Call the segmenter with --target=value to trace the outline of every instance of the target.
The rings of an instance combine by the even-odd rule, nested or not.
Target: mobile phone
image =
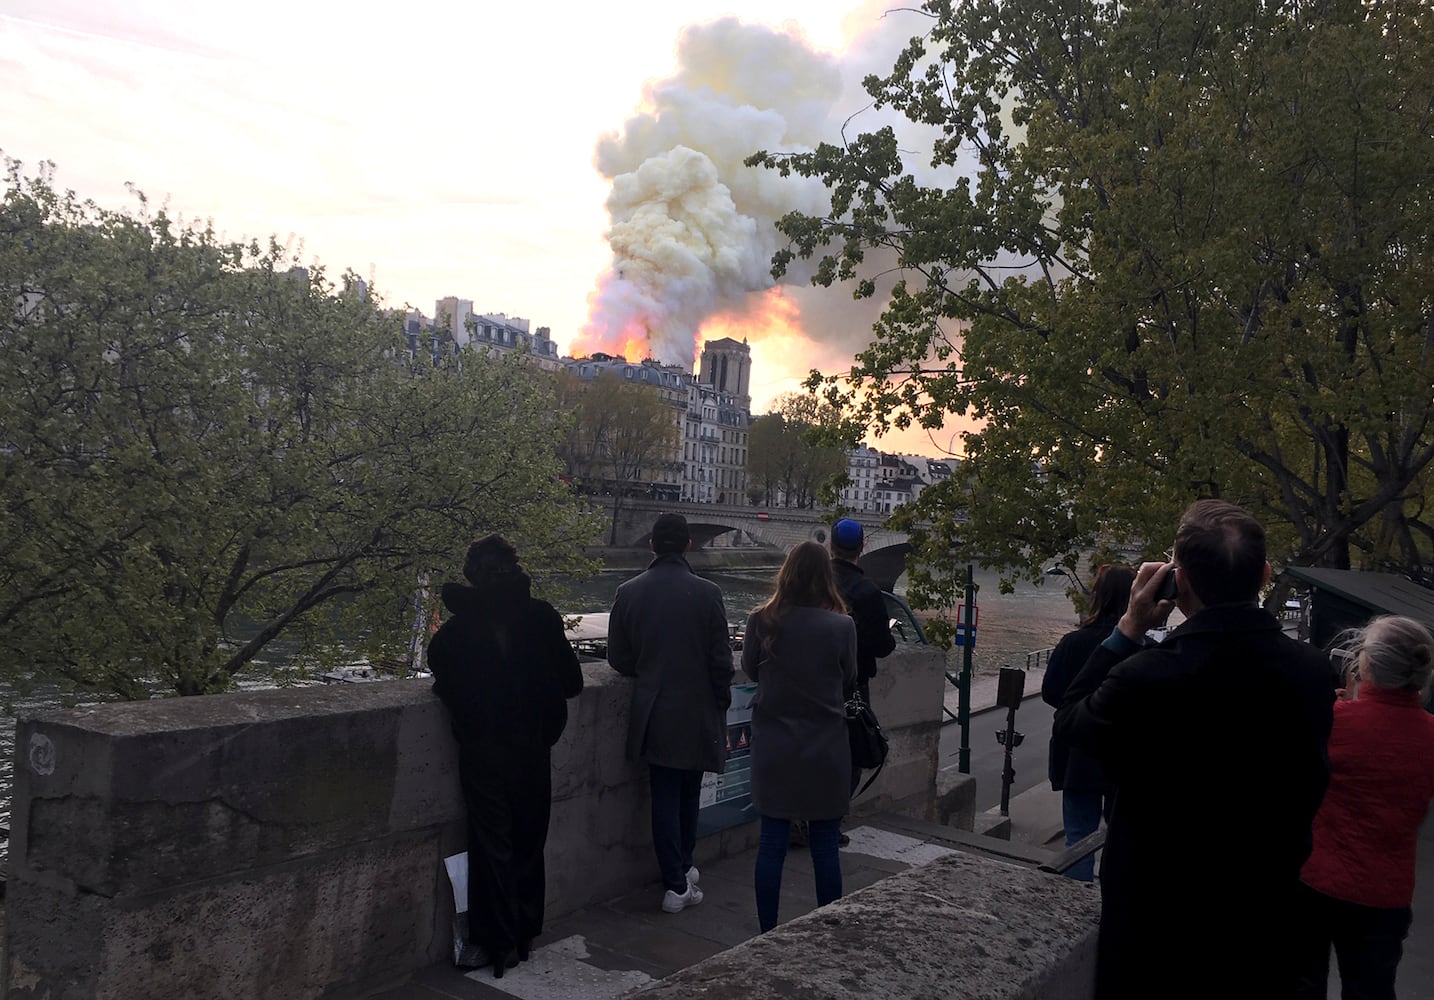
[[[1166,573],[1162,581],[1160,589],[1156,595],[1156,599],[1173,601],[1178,599],[1177,567],[1171,566]]]

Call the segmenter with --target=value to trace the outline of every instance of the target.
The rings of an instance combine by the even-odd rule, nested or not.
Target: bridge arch
[[[829,540],[832,512],[812,509],[771,508],[766,510],[744,506],[658,501],[642,498],[625,499],[618,520],[618,537],[622,545],[646,548],[650,543],[652,522],[660,512],[681,513],[687,518],[695,549],[709,546],[714,539],[733,532],[739,532],[759,545],[784,553],[800,542],[809,540],[825,545]],[[860,562],[864,570],[881,588],[890,591],[905,570],[905,557],[912,549],[905,534],[885,528],[880,517],[860,514],[855,517],[865,528],[866,546]]]

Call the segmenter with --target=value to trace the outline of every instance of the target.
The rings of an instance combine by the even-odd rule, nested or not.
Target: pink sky
[[[879,24],[881,3],[834,0],[641,0],[565,6],[542,20],[520,5],[419,0],[369,9],[346,3],[264,0],[222,6],[182,0],[0,0],[0,151],[29,165],[46,158],[57,165],[59,183],[112,208],[131,205],[127,182],[184,217],[209,218],[227,236],[302,239],[303,255],[337,272],[348,266],[373,280],[387,303],[432,311],[434,299],[450,294],[472,299],[479,310],[521,316],[549,328],[563,350],[587,320],[589,295],[612,259],[607,239],[609,183],[594,166],[595,143],[644,108],[644,85],[674,73],[675,45],[682,27],[728,15],[798,34],[818,53],[840,54]],[[795,385],[811,366],[843,368],[865,332],[858,328],[832,340],[789,338],[755,350],[754,410]],[[915,443],[880,442],[882,448],[939,453],[922,434]]]

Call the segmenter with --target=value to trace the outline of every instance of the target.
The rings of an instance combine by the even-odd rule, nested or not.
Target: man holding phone
[[[1101,871],[1102,906],[1095,995],[1102,1000],[1127,997],[1292,996],[1296,979],[1293,957],[1286,952],[1300,868],[1311,848],[1311,823],[1329,779],[1327,743],[1331,725],[1333,696],[1325,654],[1283,635],[1278,621],[1257,603],[1269,575],[1263,528],[1246,511],[1223,501],[1203,500],[1187,509],[1176,533],[1173,563],[1144,563],[1137,574],[1126,613],[1070,685],[1053,731],[1103,762],[1117,787]],[[1161,626],[1176,606],[1187,618],[1157,646],[1143,646],[1146,631]]]

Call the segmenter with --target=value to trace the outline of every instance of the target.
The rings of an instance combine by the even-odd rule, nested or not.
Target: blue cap
[[[837,547],[845,549],[858,549],[862,547],[864,539],[864,531],[862,525],[856,521],[848,518],[844,518],[837,521],[832,528],[832,540]]]

